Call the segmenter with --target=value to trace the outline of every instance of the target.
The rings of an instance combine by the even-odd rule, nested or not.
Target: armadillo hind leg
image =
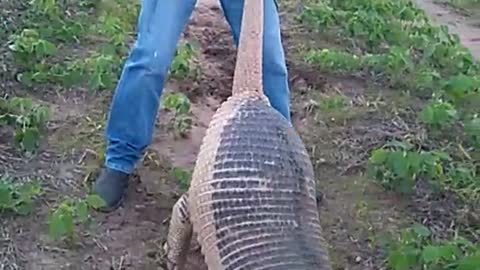
[[[172,215],[169,226],[169,231],[167,236],[167,240],[164,246],[164,250],[166,255],[167,267],[168,270],[183,270],[186,260],[187,254],[189,250],[192,237],[192,225],[190,221],[190,216],[187,201],[187,193],[183,194],[172,209]]]

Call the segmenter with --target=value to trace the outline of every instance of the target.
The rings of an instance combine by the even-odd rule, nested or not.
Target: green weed
[[[368,173],[371,178],[382,184],[385,188],[407,194],[411,193],[417,180],[421,179],[428,180],[432,186],[440,190],[452,190],[463,199],[472,203],[480,202],[480,182],[477,173],[477,165],[464,162],[457,162],[447,153],[440,151],[430,151],[416,150],[409,143],[393,142],[372,152],[368,164]]]
[[[17,35],[13,35],[11,38],[11,44],[9,47],[15,54],[16,58],[22,66],[34,64],[42,60],[46,57],[53,56],[57,51],[55,44],[41,38],[39,34],[36,30],[32,29],[24,29],[21,33]]]
[[[320,109],[324,111],[328,111],[337,110],[345,108],[348,104],[347,98],[345,96],[341,95],[335,95],[333,96],[325,97],[320,100],[320,104],[319,105]]]
[[[30,214],[33,210],[34,205],[34,201],[41,193],[41,188],[37,182],[27,183],[16,183],[10,178],[6,176],[0,176],[0,214],[6,212],[13,212],[20,215],[26,215]]]
[[[97,209],[105,206],[105,202],[97,195],[89,195],[83,199],[76,199],[68,198],[61,202],[50,214],[48,218],[48,224],[49,236],[55,241],[63,239],[67,239],[72,240],[76,235],[76,229],[78,225],[90,223],[91,221],[90,209]]]
[[[171,172],[172,176],[179,184],[181,189],[183,190],[187,190],[190,184],[192,174],[191,172],[184,169],[178,167],[174,167]]]
[[[419,122],[427,127],[429,141],[446,137],[459,145],[473,146],[467,152],[478,151],[480,130],[478,116],[478,104],[480,104],[480,65],[460,42],[458,36],[450,34],[446,26],[437,27],[433,25],[425,14],[411,0],[387,1],[357,0],[344,1],[338,0],[327,0],[321,1],[311,0],[296,19],[315,32],[330,32],[343,44],[347,44],[347,48],[343,50],[325,48],[320,50],[316,49],[306,51],[303,55],[306,62],[325,71],[363,75],[389,87],[402,90],[426,99],[430,97],[430,101],[418,113]],[[425,150],[401,147],[386,146],[373,152],[369,162],[369,170],[371,177],[381,182],[385,187],[409,193],[418,179],[425,179],[444,189],[451,189],[469,200],[478,198],[478,183],[477,168],[471,164],[474,160],[464,161],[453,153],[446,153],[442,150]],[[444,142],[437,141],[430,143],[442,148],[448,149]],[[455,128],[455,132],[450,132],[450,128]]]
[[[424,108],[420,114],[421,120],[428,125],[435,128],[447,127],[452,125],[455,121],[457,117],[457,112],[452,104],[440,100],[431,103]]]
[[[175,134],[179,135],[183,137],[187,135],[191,128],[192,123],[191,114],[191,105],[190,101],[186,95],[179,93],[170,93],[165,95],[162,100],[162,107],[169,111],[174,112],[174,118],[171,124]]]
[[[40,105],[33,104],[32,99],[16,97],[6,100],[0,100],[0,124],[6,124],[15,127],[15,139],[23,149],[29,152],[33,151],[38,147],[41,135],[41,133],[44,129],[50,113],[48,107]]]
[[[473,145],[478,149],[480,149],[480,119],[478,115],[474,115],[473,118],[468,121],[465,122],[465,131],[468,138]]]
[[[29,86],[47,83],[60,84],[69,87],[80,85],[84,85],[94,90],[98,89],[113,88],[117,78],[122,60],[127,51],[127,38],[129,34],[128,30],[132,28],[127,19],[120,13],[114,14],[112,9],[106,9],[98,16],[97,23],[93,23],[86,10],[82,11],[85,7],[100,4],[91,2],[76,2],[49,0],[33,0],[30,4],[30,14],[28,24],[29,28],[23,29],[20,33],[12,35],[10,48],[18,62],[23,66],[18,78],[21,82]],[[58,45],[54,43],[69,42],[86,43],[90,38],[107,37],[99,52],[94,52],[90,57],[71,60],[67,57],[60,57],[65,49],[63,44]],[[121,11],[130,14],[131,10],[126,9],[134,6],[133,4],[115,0],[115,12]],[[73,8],[76,12],[70,12]]]
[[[138,14],[139,4],[124,0],[106,1],[68,1],[46,0],[31,0],[30,5],[27,27],[17,34],[12,35],[10,48],[14,54],[16,60],[22,65],[22,69],[17,79],[28,86],[43,84],[58,84],[66,87],[85,86],[93,90],[112,89],[117,80],[123,59],[128,53],[129,38],[135,27]],[[182,78],[198,72],[194,65],[195,49],[187,42],[181,45],[178,49],[172,64],[171,73],[173,77]],[[75,59],[59,56],[65,53],[65,47],[60,43],[71,42],[86,44],[93,40],[100,43],[99,49],[89,57],[79,57]],[[93,6],[98,15],[95,21],[90,14]],[[184,124],[189,121],[185,120],[177,123]],[[183,124],[179,128],[184,128]]]
[[[394,270],[454,270],[476,270],[480,264],[480,246],[469,241],[461,237],[457,237],[452,240],[444,241],[433,241],[431,231],[421,224],[416,224],[410,228],[404,230],[398,235],[390,238],[387,242],[388,253],[387,262],[388,268]]]
[[[306,54],[306,61],[331,69],[350,72],[367,70],[391,85],[396,87],[417,89],[423,94],[425,90],[433,91],[442,87],[442,82],[437,78],[453,78],[462,74],[470,77],[479,72],[479,65],[468,51],[460,43],[457,36],[449,34],[447,27],[436,27],[431,24],[423,12],[415,7],[410,1],[365,1],[361,0],[343,1],[330,0],[308,5],[298,19],[313,29],[319,28],[323,30],[339,31],[344,38],[349,39],[349,43],[355,45],[350,49],[361,49],[362,55],[353,55],[347,52],[324,50],[317,53],[310,51]],[[470,93],[474,88],[467,89]]]
[[[369,173],[370,177],[378,181],[388,189],[395,190],[407,194],[411,192],[417,180],[422,178],[426,178],[432,180],[442,180],[445,176],[443,170],[443,163],[450,160],[450,157],[445,153],[430,151],[415,151],[412,146],[406,143],[394,142],[380,149],[373,151],[369,160]]]
[[[33,12],[35,12],[39,14],[39,15],[46,16],[50,19],[58,18],[57,17],[61,14],[60,10],[60,6],[58,5],[57,0],[31,0],[30,3]]]
[[[189,42],[185,42],[178,47],[176,51],[175,57],[172,63],[170,70],[170,75],[178,79],[184,79],[191,75],[197,75],[198,71],[194,64],[195,56],[196,56],[196,52],[193,46]]]
[[[311,50],[306,53],[304,58],[305,62],[310,64],[314,64],[320,68],[326,70],[333,70],[343,72],[352,72],[361,70],[362,64],[362,59],[355,55],[345,52],[331,50],[327,49],[320,50],[322,51],[315,50]]]

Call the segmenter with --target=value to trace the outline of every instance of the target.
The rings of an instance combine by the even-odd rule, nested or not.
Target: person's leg
[[[263,56],[263,82],[265,93],[273,107],[283,115],[287,120],[291,121],[290,112],[290,98],[288,82],[288,75],[284,52],[282,45],[280,30],[280,22],[277,7],[275,0],[265,0],[264,13],[264,33]],[[221,5],[227,20],[231,28],[235,42],[238,46],[244,2],[243,0],[221,0]]]
[[[109,210],[114,209],[119,205],[128,185],[128,177],[133,171],[144,150],[151,142],[154,125],[166,77],[175,53],[179,38],[195,6],[196,0],[142,0],[142,5],[138,20],[137,39],[131,51],[125,64],[112,101],[106,131],[107,144],[105,168],[97,180],[95,190],[106,202]]]

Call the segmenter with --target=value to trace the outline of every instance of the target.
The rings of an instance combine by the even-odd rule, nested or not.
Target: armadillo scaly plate
[[[322,234],[316,203],[316,187],[312,165],[302,141],[290,123],[272,107],[263,92],[262,83],[263,0],[245,0],[244,13],[233,86],[232,96],[223,103],[212,118],[200,149],[189,189],[174,206],[165,248],[168,269],[183,270],[192,235],[196,237],[209,270],[251,270],[255,269],[300,270],[332,270]]]

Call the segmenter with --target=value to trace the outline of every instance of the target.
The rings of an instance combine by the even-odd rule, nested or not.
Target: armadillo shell
[[[319,216],[316,205],[316,191],[313,169],[307,152],[300,138],[291,126],[268,102],[263,96],[233,96],[220,107],[211,122],[198,156],[189,193],[189,203],[194,231],[197,235],[208,267],[213,270],[255,269],[324,270],[331,269],[319,221]]]

